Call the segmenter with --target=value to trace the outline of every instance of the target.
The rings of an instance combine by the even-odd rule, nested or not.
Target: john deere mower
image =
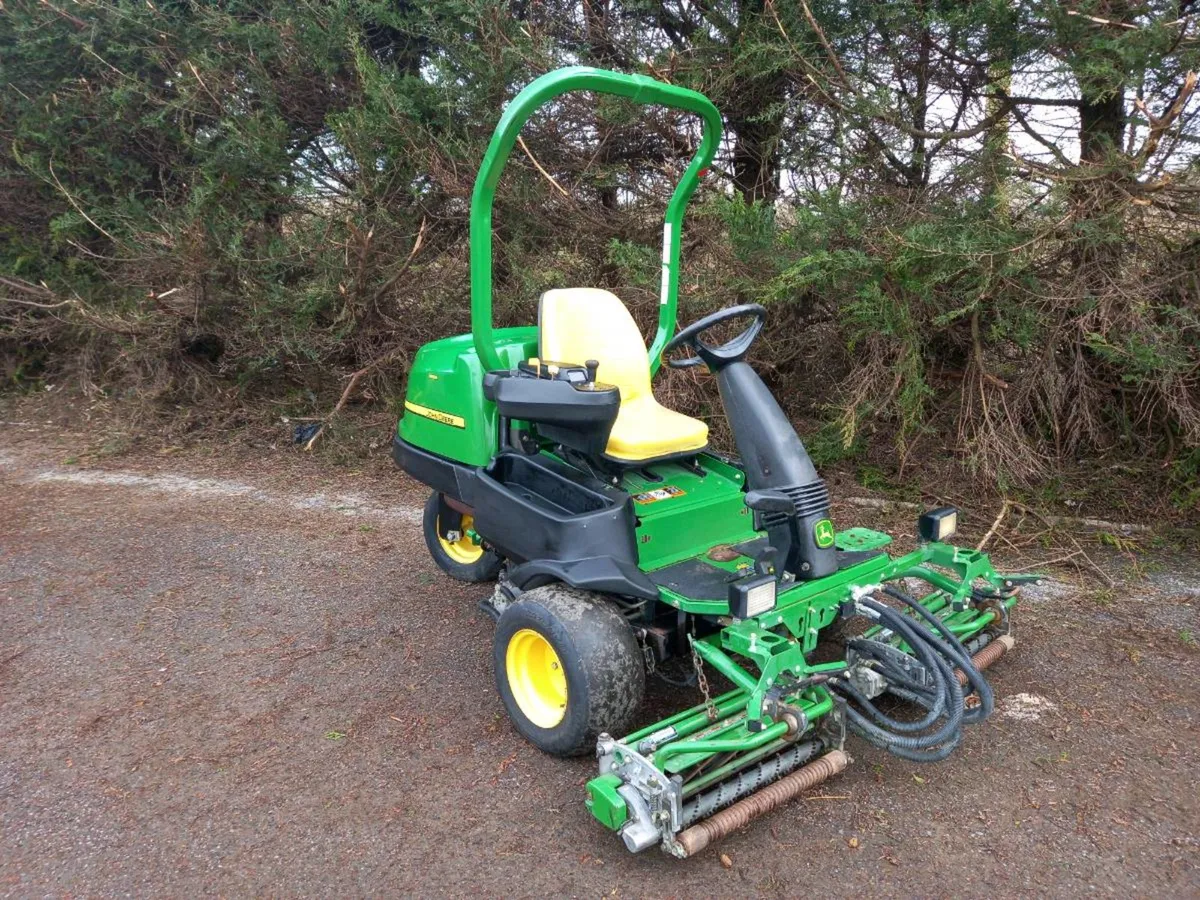
[[[983,553],[951,545],[958,513],[950,507],[927,511],[916,521],[917,550],[892,557],[887,533],[832,524],[829,495],[802,442],[747,358],[767,319],[764,307],[750,303],[723,309],[675,333],[684,208],[718,148],[722,127],[718,110],[700,93],[639,76],[573,66],[537,78],[509,103],[492,137],[474,187],[470,219],[471,333],[428,343],[415,357],[392,453],[399,467],[431,488],[423,528],[432,557],[448,575],[469,582],[497,581],[484,606],[496,619],[493,657],[498,693],[517,730],[535,746],[557,756],[597,753],[600,771],[587,785],[586,806],[635,853],[655,845],[683,858],[845,768],[847,732],[908,761],[941,761],[962,741],[963,728],[990,715],[994,695],[980,671],[1014,646],[1009,619],[1020,585],[1036,576],[1000,576]],[[577,89],[683,110],[699,118],[699,144],[665,211],[658,327],[648,351],[635,320],[614,293],[596,288],[556,288],[539,297],[537,326],[492,327],[492,206],[498,179],[523,124],[538,107]],[[699,368],[714,377],[736,447],[736,457],[709,449],[706,423],[659,404],[651,381],[665,358],[671,368]],[[691,673],[704,702],[634,731],[648,675],[661,668]],[[814,652],[825,630],[852,633],[834,645],[840,658]],[[740,334],[721,344],[707,336],[739,322]],[[717,696],[708,687],[714,672],[733,686]]]

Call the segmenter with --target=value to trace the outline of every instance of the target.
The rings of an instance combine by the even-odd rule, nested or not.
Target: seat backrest
[[[639,328],[622,302],[609,291],[593,288],[571,288],[546,291],[539,300],[539,356],[541,360],[582,365],[591,358],[600,362],[596,380],[618,386],[623,403],[652,392],[647,349]]]

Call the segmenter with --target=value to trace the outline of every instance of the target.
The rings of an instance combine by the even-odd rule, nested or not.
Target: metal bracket
[[[1003,600],[998,598],[986,598],[976,602],[976,608],[982,611],[990,611],[996,616],[990,628],[994,629],[1001,635],[1011,633],[1011,623],[1008,609]]]
[[[656,665],[656,655],[652,647],[645,643],[641,643],[640,648],[642,653],[645,670],[647,675],[651,674],[655,671]]]
[[[494,620],[498,621],[500,617],[507,608],[522,592],[502,577],[497,582],[492,595],[479,601],[479,607]]]
[[[796,740],[808,730],[809,722],[807,715],[802,708],[785,701],[785,694],[795,694],[800,679],[782,674],[776,684],[765,693],[762,705],[763,716],[768,717],[773,721],[782,721],[788,724],[787,740]]]
[[[615,740],[605,733],[598,738],[597,749],[600,775],[615,774],[624,782],[617,792],[626,800],[629,818],[619,833],[630,852],[639,852],[661,841],[666,844],[682,826],[682,786],[678,778],[669,778],[634,748]]]
[[[833,698],[833,708],[824,716],[819,719],[816,728],[817,735],[824,743],[825,752],[835,749],[841,750],[844,746],[847,731],[846,720],[846,699],[834,693]]]
[[[898,648],[879,640],[867,639],[856,639],[847,644],[848,677],[854,685],[870,697],[877,696],[882,690],[872,693],[864,689],[864,685],[873,686],[876,679],[883,681],[886,689],[886,680],[875,671],[869,660],[863,658],[855,649],[855,644],[869,642],[876,654],[887,657],[891,663],[902,670],[915,682],[924,687],[931,687],[933,678],[925,665],[909,654]]]

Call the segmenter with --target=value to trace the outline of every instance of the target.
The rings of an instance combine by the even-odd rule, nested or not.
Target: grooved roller
[[[752,820],[788,802],[800,793],[813,787],[845,769],[850,760],[843,750],[834,750],[713,816],[681,832],[677,839],[685,857],[694,855],[715,841],[746,825]]]
[[[1011,649],[1015,646],[1015,638],[1006,634],[997,638],[982,649],[971,658],[972,663],[978,671],[982,671],[992,665]],[[966,674],[960,669],[956,669],[955,674],[961,685],[966,686],[968,680]]]

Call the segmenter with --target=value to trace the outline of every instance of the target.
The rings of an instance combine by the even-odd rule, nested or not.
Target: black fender
[[[392,458],[398,467],[436,492],[456,499],[469,505],[477,467],[454,461],[417,447],[393,435]]]
[[[568,560],[538,559],[519,564],[508,569],[507,580],[523,591],[557,581],[584,590],[632,597],[643,600],[659,600],[659,589],[641,570],[627,562],[607,556]]]

